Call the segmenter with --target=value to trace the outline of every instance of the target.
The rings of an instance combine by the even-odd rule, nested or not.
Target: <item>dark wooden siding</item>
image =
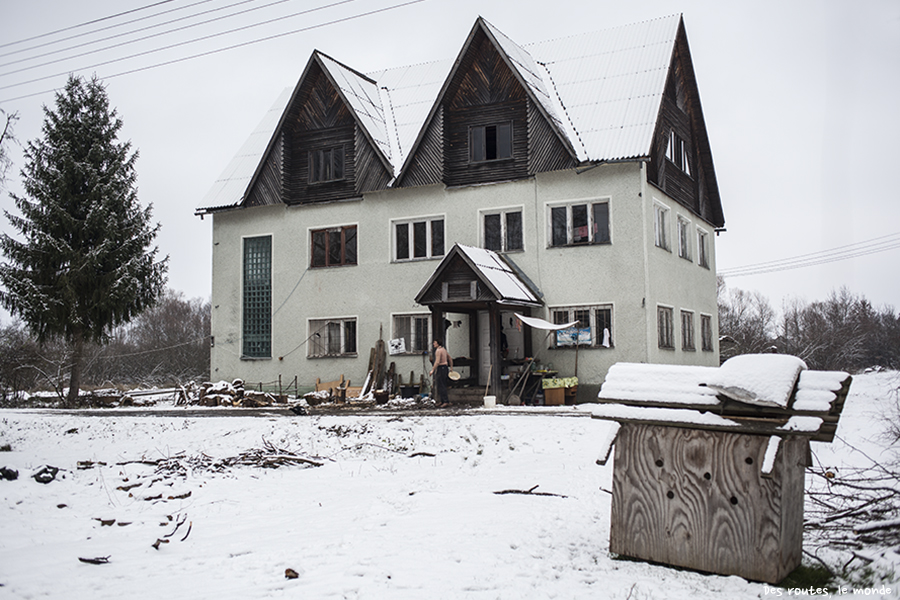
[[[357,195],[367,192],[386,188],[393,177],[392,173],[387,170],[361,128],[357,126],[355,130],[355,151],[356,191]]]
[[[285,200],[286,204],[297,204],[338,200],[356,196],[355,175],[355,125],[351,123],[340,127],[310,131],[297,131],[287,137],[290,141],[285,148],[285,160],[284,179]],[[309,183],[309,151],[332,148],[342,145],[344,152],[344,178],[336,181]]]
[[[698,168],[698,160],[695,150],[696,146],[689,118],[677,105],[673,98],[666,94],[663,99],[661,111],[662,136],[660,167],[661,171],[659,179],[660,187],[671,197],[681,204],[691,209],[699,214],[699,209],[697,177],[700,173]],[[690,176],[666,158],[665,154],[669,138],[668,134],[672,129],[684,142],[690,166],[692,170]]]
[[[424,305],[439,303],[447,303],[487,302],[498,300],[483,283],[480,278],[460,256],[456,255],[450,261],[422,297],[420,303]],[[446,286],[447,290],[446,298],[444,290]]]
[[[282,202],[282,166],[283,158],[282,154],[283,142],[283,137],[278,135],[272,148],[256,180],[245,201],[243,206],[257,206],[278,204]]]
[[[443,180],[444,164],[444,147],[443,143],[444,127],[444,114],[443,107],[439,106],[431,121],[430,121],[416,152],[407,168],[402,180],[398,182],[398,187],[411,187],[439,183]]]
[[[534,102],[529,101],[528,106],[529,173],[536,173],[571,168],[577,165],[577,161],[561,141]]]
[[[527,110],[525,101],[515,101],[468,108],[449,112],[445,138],[445,149],[447,160],[445,183],[450,186],[457,185],[467,185],[522,178],[528,176],[528,141]],[[512,122],[512,158],[480,162],[469,162],[469,127]]]

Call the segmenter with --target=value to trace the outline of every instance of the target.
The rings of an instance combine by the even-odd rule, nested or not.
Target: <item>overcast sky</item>
[[[853,252],[864,256],[809,267],[727,278],[727,286],[762,292],[777,309],[786,298],[823,299],[842,284],[878,305],[900,306],[900,194],[896,176],[900,167],[900,8],[898,0],[813,1],[587,0],[340,0],[325,8],[329,0],[0,0],[0,109],[19,113],[16,134],[22,142],[39,137],[44,105],[54,104],[53,89],[63,86],[68,72],[101,77],[124,124],[122,134],[138,151],[139,196],[162,226],[158,242],[162,253],[170,256],[169,286],[191,297],[210,297],[211,220],[192,216],[209,188],[283,89],[295,85],[314,48],[362,72],[455,57],[479,14],[520,44],[608,28],[677,13],[683,13],[711,145],[728,230],[715,239],[719,271],[842,248],[833,258]],[[269,4],[273,6],[126,45],[129,40]],[[21,151],[14,149],[9,191],[20,192]],[[203,11],[215,12],[159,27],[148,27]],[[177,44],[237,28],[246,29],[182,45]],[[0,207],[13,211],[13,201],[3,192]],[[153,4],[158,5],[113,19],[103,18]],[[73,56],[117,43],[118,47],[78,57]],[[149,28],[127,36],[111,37],[138,28]],[[63,29],[61,33],[13,43]]]

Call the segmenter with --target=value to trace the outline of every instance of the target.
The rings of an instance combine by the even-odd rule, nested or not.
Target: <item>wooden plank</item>
[[[763,478],[760,471],[768,443],[768,437],[645,425],[625,424],[620,428],[616,442],[610,536],[610,550],[616,554],[709,572],[738,575],[750,579],[775,583],[781,580],[800,563],[802,541],[804,457],[809,441],[795,436],[785,439],[770,478]]]

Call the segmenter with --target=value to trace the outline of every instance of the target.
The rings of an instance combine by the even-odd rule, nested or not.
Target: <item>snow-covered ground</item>
[[[183,417],[126,414],[113,408],[98,416],[74,415],[52,410],[0,411],[0,446],[9,444],[12,451],[0,452],[0,464],[19,470],[17,481],[0,480],[0,598],[203,598],[502,599],[543,598],[678,599],[774,597],[773,587],[737,578],[707,575],[611,557],[608,548],[612,462],[602,467],[595,463],[610,425],[574,408],[561,411],[472,411],[460,416],[226,416],[222,409],[185,410]],[[834,445],[813,444],[817,462],[838,469],[863,459],[889,460],[881,433],[899,374],[881,373],[855,377]],[[323,466],[216,467],[217,462],[269,445],[315,460]],[[900,557],[888,551],[876,561],[872,585],[899,587]],[[45,464],[61,468],[55,480],[41,485],[30,476]],[[535,494],[494,494],[504,490],[530,490]],[[87,564],[78,558],[109,559],[103,564]],[[296,571],[297,578],[285,578],[286,568]]]

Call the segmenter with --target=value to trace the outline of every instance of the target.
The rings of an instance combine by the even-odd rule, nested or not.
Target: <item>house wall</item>
[[[704,269],[684,259],[653,246],[653,199],[666,203],[676,215],[682,208],[655,188],[647,186],[640,162],[600,166],[578,174],[571,170],[539,174],[531,178],[494,184],[447,188],[441,184],[368,193],[360,200],[293,206],[259,206],[213,215],[213,316],[212,380],[240,377],[249,382],[291,381],[296,374],[302,386],[344,375],[355,385],[363,385],[370,352],[381,334],[386,341],[391,338],[392,314],[429,312],[412,300],[440,263],[440,258],[392,263],[392,219],[443,216],[446,252],[456,243],[481,247],[482,210],[522,207],[524,251],[507,254],[541,291],[546,308],[532,313],[549,320],[551,307],[602,304],[613,305],[613,348],[578,349],[578,374],[583,384],[594,389],[601,383],[609,366],[618,361],[717,364],[718,354],[699,351],[699,312],[715,315],[714,239],[709,226],[711,269]],[[242,237],[273,235],[272,288],[272,359],[241,359],[241,299]],[[555,248],[549,247],[549,207],[557,202],[609,199],[611,244]],[[357,317],[357,358],[307,358],[308,318]],[[309,269],[310,230],[355,224],[358,228],[358,265]],[[656,329],[656,302],[669,302],[695,310],[697,352],[658,351]],[[533,350],[541,363],[551,363],[562,375],[575,374],[575,349],[548,349],[545,332],[532,333]],[[469,354],[468,328],[450,329],[447,345],[454,356]],[[422,356],[391,356],[402,376],[423,373]]]

